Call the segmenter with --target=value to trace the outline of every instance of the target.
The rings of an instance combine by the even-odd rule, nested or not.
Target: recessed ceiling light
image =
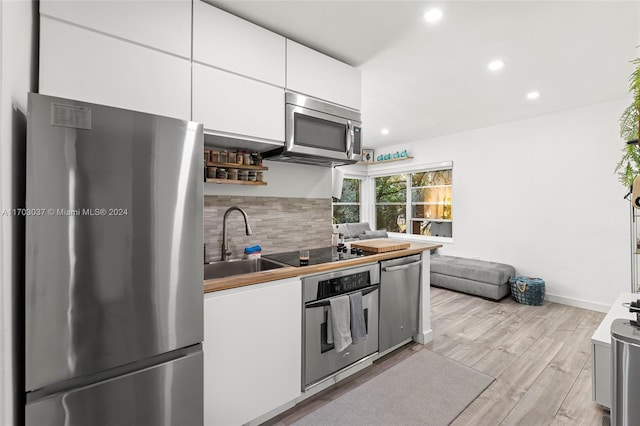
[[[424,19],[429,23],[434,23],[438,21],[443,18],[443,13],[441,9],[437,8],[432,8],[427,11],[424,15]]]
[[[536,99],[540,97],[540,92],[536,91],[532,91],[527,94],[527,99],[532,100]]]
[[[505,62],[501,60],[498,59],[498,60],[491,61],[488,65],[488,69],[492,71],[497,71],[503,68],[505,64]]]
[[[384,136],[385,135],[389,134],[389,129],[385,128],[381,130],[381,132]]]

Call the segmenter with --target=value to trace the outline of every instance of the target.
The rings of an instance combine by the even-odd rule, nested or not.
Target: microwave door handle
[[[348,120],[347,123],[347,142],[346,146],[349,159],[350,158],[352,158],[353,154],[353,143],[354,137],[352,125],[350,120]]]

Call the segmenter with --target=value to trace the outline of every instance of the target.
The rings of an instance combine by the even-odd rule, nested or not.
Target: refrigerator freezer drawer
[[[133,373],[117,377],[98,383],[49,396],[26,405],[26,426],[64,425],[69,426],[136,426],[143,425],[166,426],[182,425],[187,426],[203,424],[203,354],[201,350],[187,356]]]

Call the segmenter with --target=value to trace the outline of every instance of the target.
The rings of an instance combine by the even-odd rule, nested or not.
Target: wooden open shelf
[[[232,163],[211,162],[207,162],[206,165],[213,167],[229,169],[238,169],[249,170],[264,171],[268,170],[268,167],[262,166],[249,165]],[[206,178],[205,183],[228,184],[242,185],[259,186],[263,186],[267,185],[267,182],[263,181],[233,180],[231,179]]]
[[[231,168],[240,169],[253,170],[264,171],[268,170],[268,167],[264,166],[249,165],[232,163],[209,162],[205,163],[208,166],[223,168]]]
[[[241,180],[221,179],[207,178],[206,181],[208,183],[227,184],[246,185],[263,186],[267,185],[267,182],[261,181],[247,181]]]

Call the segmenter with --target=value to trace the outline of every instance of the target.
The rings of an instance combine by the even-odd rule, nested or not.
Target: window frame
[[[345,180],[350,179],[359,181],[359,188],[358,201],[357,203],[351,202],[346,202],[334,201],[338,199],[331,197],[332,217],[332,223],[333,225],[334,211],[335,206],[351,206],[355,205],[358,206],[358,222],[363,222],[363,209],[364,205],[363,200],[363,189],[365,177],[361,176],[351,175],[346,175],[342,177]]]
[[[454,239],[453,235],[453,214],[455,201],[453,179],[453,161],[443,161],[435,163],[426,163],[419,164],[409,167],[402,167],[398,166],[381,168],[377,170],[369,170],[367,174],[367,179],[369,183],[370,201],[371,208],[367,210],[367,214],[366,219],[372,224],[377,224],[376,211],[377,204],[375,189],[375,178],[403,174],[407,176],[406,183],[406,200],[405,215],[406,225],[405,232],[389,232],[389,236],[408,240],[436,242],[441,243],[453,243]],[[412,182],[411,175],[417,173],[441,170],[447,170],[451,170],[451,215],[452,219],[448,220],[452,225],[452,237],[429,236],[414,234],[410,233],[413,216]]]

